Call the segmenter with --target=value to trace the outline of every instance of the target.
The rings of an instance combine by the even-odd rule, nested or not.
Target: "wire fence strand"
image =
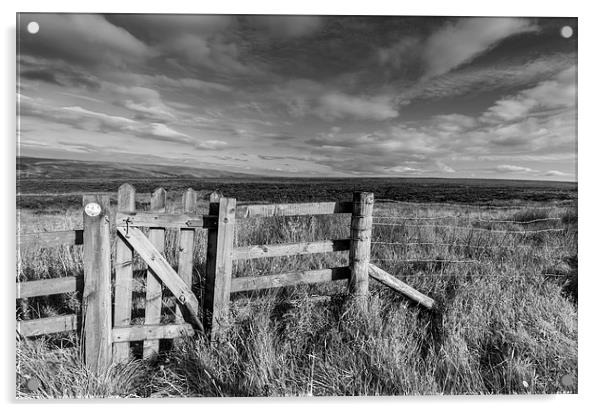
[[[534,233],[557,232],[562,232],[568,229],[562,228],[556,228],[533,230],[509,230],[478,228],[467,226],[439,225],[411,225],[396,223],[382,223],[376,222],[371,225],[376,226],[406,227],[427,228],[438,228],[460,230],[468,230],[484,232],[497,233],[506,233],[527,234]]]
[[[389,203],[404,204],[410,206],[431,206],[450,207],[479,208],[491,210],[499,209],[502,210],[525,209],[523,208],[542,210],[549,210],[555,208],[563,208],[576,207],[576,202],[561,204],[552,204],[548,206],[528,205],[530,204],[504,205],[476,204],[466,203],[456,203],[452,202],[448,203],[442,202],[419,202],[403,201],[392,199],[380,198],[376,201],[384,203]]]
[[[392,216],[374,215],[373,218],[378,219],[384,219],[409,220],[432,220],[455,219],[466,219],[470,222],[489,223],[502,223],[525,224],[530,224],[548,221],[557,221],[562,220],[562,218],[556,217],[535,219],[527,221],[509,220],[499,220],[481,219],[477,218],[475,219],[471,219],[465,216],[457,215],[436,216],[430,217],[414,217]]]
[[[372,241],[371,244],[376,245],[403,246],[437,246],[448,247],[463,248],[485,250],[506,249],[513,250],[519,248],[530,249],[533,247],[529,245],[517,245],[509,246],[503,245],[485,246],[457,243],[433,242],[396,242],[376,241]]]

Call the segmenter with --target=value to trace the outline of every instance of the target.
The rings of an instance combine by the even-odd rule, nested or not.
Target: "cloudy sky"
[[[20,14],[18,28],[18,91],[20,155],[26,156],[194,166],[270,175],[337,176],[463,177],[576,180],[577,144],[577,23],[576,19],[298,16]],[[39,23],[39,31],[32,35],[27,28],[31,21]]]

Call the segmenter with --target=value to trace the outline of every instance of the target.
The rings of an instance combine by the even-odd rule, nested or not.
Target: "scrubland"
[[[132,345],[134,357],[129,364],[116,365],[104,376],[94,376],[82,363],[78,335],[69,334],[26,340],[17,338],[17,397],[135,397],[278,396],[555,393],[577,391],[577,218],[575,204],[558,201],[537,202],[529,201],[498,202],[497,207],[449,203],[418,204],[376,201],[374,222],[388,224],[373,226],[372,262],[437,301],[434,310],[425,309],[371,280],[368,312],[361,312],[345,298],[346,281],[237,294],[232,296],[231,325],[225,340],[211,345],[202,335],[173,345],[163,342],[161,355],[150,361],[140,359],[140,345]],[[305,241],[349,237],[348,216],[253,219],[238,222],[235,241],[239,245]],[[77,246],[41,250],[24,248],[18,252],[18,281],[82,274],[81,249]],[[236,262],[233,276],[251,276],[348,264],[345,252]],[[76,206],[59,210],[22,208],[19,218],[21,232],[70,229],[81,226],[81,211]],[[79,312],[80,305],[77,293],[32,299],[26,305],[16,302],[17,319]],[[201,295],[205,272],[206,231],[197,232],[193,289]],[[134,323],[140,323],[144,315],[144,267],[139,263],[134,294]],[[165,255],[177,267],[178,232],[168,230]],[[164,323],[173,318],[173,302],[166,293],[164,301]],[[42,385],[34,390],[28,389],[27,382],[36,377]],[[555,232],[523,232],[550,228],[563,229]],[[204,201],[198,208],[201,213],[208,207]],[[141,208],[148,199],[140,198]]]

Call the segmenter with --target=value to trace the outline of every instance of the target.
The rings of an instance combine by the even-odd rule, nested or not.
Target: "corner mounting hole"
[[[561,36],[568,39],[569,38],[573,35],[573,30],[571,26],[565,26],[561,28]]]
[[[38,33],[40,28],[38,23],[34,21],[30,22],[29,22],[27,26],[27,30],[30,34],[34,34]]]

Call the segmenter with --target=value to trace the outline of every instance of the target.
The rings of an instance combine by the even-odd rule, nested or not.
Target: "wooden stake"
[[[408,298],[429,309],[432,309],[435,305],[435,301],[431,298],[423,294],[395,277],[387,272],[372,264],[369,264],[369,275],[374,279],[400,293]]]
[[[218,214],[218,226],[214,233],[209,233],[206,288],[204,301],[206,328],[211,328],[211,340],[216,340],[224,332],[227,322],[231,289],[232,265],[232,257],[235,223],[236,199],[230,198],[221,198],[218,203],[210,203],[210,214]]]
[[[368,269],[370,258],[370,254],[372,223],[372,214],[374,199],[373,193],[363,192],[355,192],[353,195],[353,203],[351,225],[351,241],[349,257],[350,270],[349,293],[356,299],[363,309],[367,309],[367,301],[369,280]]]
[[[130,327],[132,311],[133,258],[133,251],[130,245],[118,236],[116,240],[115,265],[115,286],[114,323],[114,327]],[[118,212],[135,212],[135,188],[129,184],[122,184],[118,191],[118,204],[117,208]],[[123,362],[129,360],[130,350],[130,346],[129,342],[114,343],[113,356],[114,362]]]
[[[148,271],[147,269],[145,324],[150,325],[160,324],[162,303],[162,286],[160,280],[150,268]],[[165,212],[166,202],[166,192],[162,187],[153,192],[151,199],[150,210],[156,212]],[[164,250],[165,238],[165,229],[161,228],[150,228],[148,234],[148,238],[155,248],[162,254]],[[157,354],[159,349],[159,340],[153,339],[143,341],[143,357],[148,358]]]
[[[179,247],[178,270],[179,275],[190,288],[192,285],[192,277],[194,258],[194,241],[195,229],[181,229],[180,232]],[[197,204],[197,193],[192,189],[188,189],[184,194],[182,200],[184,212],[191,213],[195,212]],[[176,323],[183,323],[184,321],[180,307],[176,306]]]
[[[111,329],[111,254],[110,231],[110,203],[108,195],[83,195],[84,210],[83,214],[84,236],[83,256],[84,260],[84,281],[83,304],[85,362],[89,368],[99,374],[105,373],[111,363]]]

